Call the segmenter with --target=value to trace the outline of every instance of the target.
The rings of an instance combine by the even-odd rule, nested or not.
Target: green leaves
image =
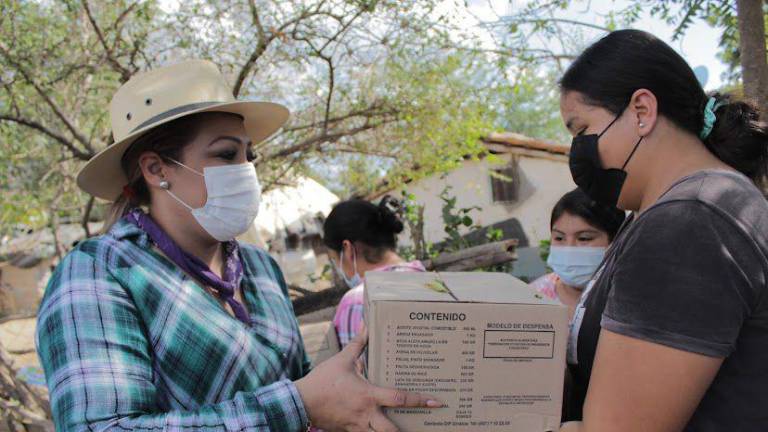
[[[539,254],[543,262],[547,262],[550,251],[551,245],[551,240],[547,239],[545,240],[541,240],[539,244]]]
[[[656,0],[650,3],[650,12],[652,16],[658,17],[675,26],[672,39],[680,39],[696,20],[703,20],[713,27],[721,30],[718,58],[728,65],[729,69],[723,78],[733,84],[738,82],[741,78],[739,48],[739,37],[736,2],[732,0]],[[649,2],[635,1],[635,7],[625,12],[625,18],[628,23],[636,22],[640,17],[638,11],[647,6]],[[768,4],[764,3],[763,9],[764,15],[768,16]],[[768,29],[768,18],[765,27]]]
[[[460,10],[437,0],[258,0],[252,3],[246,0],[190,0],[179,2],[119,0],[104,2],[89,0],[90,18],[82,0],[54,2],[13,1],[0,3],[0,41],[8,50],[1,56],[0,114],[13,114],[39,123],[86,155],[104,148],[110,140],[108,102],[128,73],[198,56],[215,61],[233,86],[239,78],[242,98],[281,101],[293,111],[290,124],[259,149],[266,157],[258,172],[268,189],[294,174],[312,175],[345,197],[354,194],[364,195],[381,187],[386,178],[386,189],[400,188],[406,183],[455,169],[466,159],[490,158],[480,138],[493,130],[507,130],[560,142],[565,136],[558,114],[557,67],[542,63],[551,53],[531,52],[526,41],[532,28],[548,36],[559,30],[546,16],[534,16],[538,7],[565,8],[568,1],[533,1],[521,14],[501,23],[506,34],[498,52],[485,52],[466,25]],[[76,189],[74,178],[84,161],[73,159],[73,151],[40,130],[0,121],[0,166],[3,170],[3,228],[17,224],[42,224],[53,215],[77,222],[88,199]],[[459,230],[474,228],[473,212],[448,199],[444,215],[455,240]]]
[[[442,280],[437,279],[429,282],[425,284],[426,288],[439,293],[450,293],[450,291]]]
[[[462,223],[465,227],[469,227],[472,226],[473,222],[472,218],[468,216],[464,216],[462,219]]]
[[[469,214],[475,211],[480,211],[483,209],[477,206],[457,208],[457,198],[451,194],[452,187],[448,184],[441,192],[440,197],[443,202],[442,211],[442,218],[444,226],[444,231],[448,236],[446,241],[441,248],[443,252],[457,251],[470,245],[463,237],[465,230],[471,231],[482,227],[474,225],[474,221]]]

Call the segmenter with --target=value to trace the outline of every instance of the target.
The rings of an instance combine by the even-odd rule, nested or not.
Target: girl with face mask
[[[593,200],[634,212],[630,220],[623,225],[606,254],[597,279],[576,309],[569,344],[569,368],[574,383],[566,403],[569,419],[584,420],[564,425],[562,431],[695,432],[768,430],[768,300],[768,203],[764,195],[768,165],[768,128],[759,111],[750,103],[725,94],[705,94],[692,70],[679,54],[659,39],[640,30],[614,31],[589,47],[570,65],[561,80],[561,115],[573,138],[569,165],[575,181]]]
[[[439,407],[438,403],[419,395],[372,386],[356,373],[355,363],[365,344],[364,335],[349,344],[348,348],[311,371],[282,273],[274,260],[264,251],[234,240],[251,226],[258,211],[261,193],[253,161],[252,146],[275,132],[289,117],[286,108],[273,103],[236,101],[215,65],[206,61],[190,61],[136,75],[118,90],[110,106],[114,143],[88,162],[77,178],[81,188],[92,195],[113,202],[103,235],[82,242],[62,260],[51,278],[38,313],[37,348],[46,375],[55,427],[59,431],[106,430],[214,430],[305,431],[312,425],[328,430],[393,430],[394,426],[382,413],[381,406]]]
[[[531,286],[544,296],[568,306],[570,317],[582,294],[601,263],[607,248],[619,229],[625,218],[624,212],[614,207],[602,205],[594,201],[578,188],[562,196],[551,212],[551,244],[547,264],[554,272],[543,276],[533,282]]]
[[[327,218],[324,225],[324,242],[337,273],[343,280],[350,290],[345,294],[337,308],[333,321],[341,345],[345,346],[357,336],[363,326],[364,292],[364,274],[369,271],[426,271],[421,261],[407,262],[395,253],[397,235],[403,231],[403,223],[396,214],[399,204],[393,199],[387,196],[382,199],[378,206],[364,200],[354,199],[337,204]]]

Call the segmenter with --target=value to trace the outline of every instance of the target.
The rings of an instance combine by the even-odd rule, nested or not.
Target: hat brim
[[[109,201],[114,201],[118,198],[128,181],[121,166],[122,157],[133,142],[150,130],[177,119],[194,114],[206,112],[217,112],[237,114],[243,117],[246,132],[254,144],[262,141],[269,137],[282,127],[289,117],[289,110],[280,104],[268,102],[239,101],[235,102],[204,104],[199,104],[193,108],[167,115],[139,128],[123,139],[114,143],[90,159],[77,175],[77,184],[84,191],[96,197]]]

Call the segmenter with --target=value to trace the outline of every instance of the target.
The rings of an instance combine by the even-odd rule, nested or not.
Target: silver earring
[[[169,182],[165,180],[161,180],[159,184],[159,187],[162,189],[167,190],[171,187],[170,186]]]
[[[640,122],[639,125],[640,128],[642,128],[646,125],[642,122]]]

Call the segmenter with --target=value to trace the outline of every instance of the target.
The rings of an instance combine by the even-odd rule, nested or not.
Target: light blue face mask
[[[602,261],[605,254],[606,248],[602,247],[575,247],[551,246],[547,263],[565,284],[574,287],[581,288],[585,287],[597,270]]]
[[[363,283],[362,279],[357,271],[356,260],[356,253],[353,257],[353,268],[354,274],[351,278],[347,276],[343,269],[343,263],[344,254],[343,247],[340,253],[339,263],[336,263],[336,270],[341,276],[347,286],[351,289],[356,287]]]

